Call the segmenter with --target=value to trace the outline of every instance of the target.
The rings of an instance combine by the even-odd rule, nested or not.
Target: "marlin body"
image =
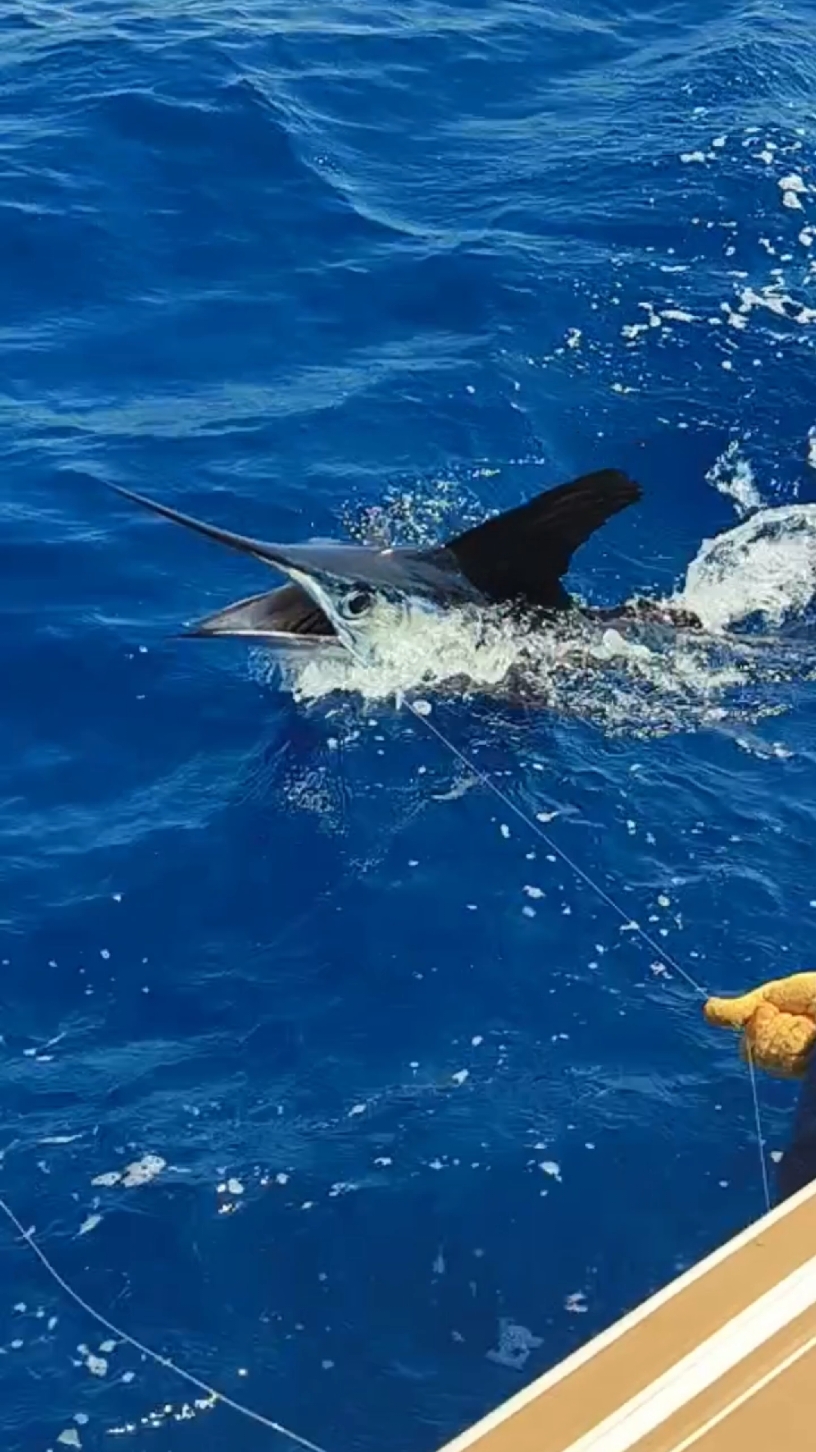
[[[545,492],[513,509],[493,517],[441,545],[429,549],[383,548],[330,541],[288,545],[264,542],[217,527],[115,485],[116,492],[163,517],[267,564],[288,577],[286,583],[268,592],[247,597],[193,624],[187,633],[199,637],[242,637],[290,651],[350,650],[359,660],[368,658],[372,648],[367,624],[376,610],[389,609],[395,621],[406,622],[413,612],[436,612],[465,607],[509,606],[522,619],[541,622],[580,610],[562,583],[575,551],[610,518],[641,498],[641,488],[622,472],[606,468]],[[689,611],[640,600],[606,610],[581,611],[585,618],[609,621],[639,618],[674,627],[700,629],[700,621]]]

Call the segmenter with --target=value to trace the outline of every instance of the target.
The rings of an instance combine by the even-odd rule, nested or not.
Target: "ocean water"
[[[816,42],[808,4],[622,0],[412,0],[408,3],[7,0],[0,4],[0,679],[0,1193],[76,1292],[129,1335],[328,1451],[430,1452],[761,1212],[763,1195],[751,1089],[734,1041],[706,1027],[689,981],[726,993],[813,964],[816,717],[810,604],[816,584]],[[263,569],[136,510],[104,487],[119,482],[230,527],[274,540],[326,535],[430,541],[584,471],[610,464],[633,472],[645,496],[579,552],[569,583],[587,601],[679,594],[705,616],[705,639],[540,638],[527,662],[535,686],[523,707],[498,691],[518,647],[501,619],[476,643],[465,620],[431,621],[420,638],[382,632],[380,665],[275,670],[261,650],[178,638],[183,623],[264,586]],[[0,1227],[0,1441],[7,1452],[70,1447],[246,1452],[291,1440],[207,1398],[89,1318],[4,1222]],[[759,1083],[766,1164],[785,1146],[794,1089]],[[649,934],[657,955],[563,862],[562,851]]]

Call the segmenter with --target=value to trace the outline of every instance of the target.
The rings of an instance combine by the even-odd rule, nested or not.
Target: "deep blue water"
[[[281,540],[344,533],[379,508],[398,525],[477,518],[587,469],[613,464],[635,471],[646,498],[582,551],[571,580],[590,599],[673,587],[705,538],[738,522],[723,481],[750,467],[758,499],[774,506],[816,500],[807,442],[816,414],[811,334],[816,55],[810,6],[772,4],[589,0],[553,8],[523,0],[119,4],[0,3],[1,840],[3,1194],[78,1290],[133,1335],[327,1448],[429,1452],[759,1213],[763,1203],[749,1085],[733,1042],[708,1030],[683,979],[658,974],[634,937],[412,718],[387,701],[295,700],[242,646],[178,640],[181,623],[264,585],[261,570],[124,506],[101,482],[120,482],[237,529]],[[475,698],[436,704],[434,720],[526,813],[559,812],[546,829],[703,984],[730,991],[813,963],[816,704],[806,670],[753,682],[704,720],[705,680],[664,698],[659,685],[607,710],[602,699],[526,713]],[[0,1226],[0,1440],[6,1452],[37,1452],[73,1426],[85,1448],[111,1447],[110,1429],[132,1425],[124,1447],[256,1450],[276,1438],[220,1406],[182,1424],[152,1414],[190,1399],[190,1390],[93,1326]],[[794,1100],[790,1086],[760,1084],[768,1150],[784,1145]],[[148,1155],[166,1163],[144,1186],[91,1183]],[[519,1366],[491,1358],[510,1322],[533,1337]],[[94,1375],[80,1346],[107,1358],[107,1376]]]

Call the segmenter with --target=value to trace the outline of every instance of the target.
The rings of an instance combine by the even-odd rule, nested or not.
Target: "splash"
[[[499,688],[523,659],[523,644],[511,628],[505,612],[457,609],[441,612],[419,609],[398,612],[385,604],[370,614],[366,633],[370,648],[366,662],[349,655],[283,664],[284,681],[297,701],[312,700],[338,692],[352,692],[371,702],[401,696],[411,691],[445,688],[458,690]]]
[[[761,510],[733,530],[704,542],[687,572],[685,586],[676,599],[697,613],[709,631],[724,631],[759,616],[765,624],[778,627],[791,616],[803,613],[816,594],[816,505],[795,505]]]
[[[459,478],[452,476],[432,479],[408,486],[393,486],[386,491],[381,503],[361,508],[358,503],[349,503],[343,512],[343,521],[351,536],[360,543],[376,545],[383,548],[396,546],[431,547],[444,538],[483,521],[485,514],[477,493]],[[472,478],[492,477],[500,471],[483,466],[472,471]]]
[[[722,494],[732,499],[736,510],[741,517],[761,508],[762,503],[750,462],[742,455],[739,442],[734,439],[717,459],[706,475],[707,481]]]
[[[811,676],[812,668],[793,640],[772,632],[803,613],[816,595],[816,504],[759,510],[732,530],[703,543],[682,585],[667,601],[690,609],[703,621],[703,631],[679,630],[644,620],[605,624],[583,615],[564,618],[548,628],[521,627],[506,608],[394,612],[385,605],[372,614],[369,657],[363,662],[346,653],[280,661],[273,666],[296,701],[308,705],[352,695],[367,704],[399,701],[406,695],[491,698],[593,722],[609,733],[653,735],[736,721],[754,722],[788,708],[779,690]],[[750,633],[758,621],[768,628],[764,634]],[[270,664],[264,658],[260,668],[268,677]]]

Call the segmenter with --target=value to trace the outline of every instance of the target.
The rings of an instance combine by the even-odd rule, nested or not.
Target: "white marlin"
[[[700,622],[692,612],[670,604],[640,600],[603,610],[579,608],[562,583],[574,553],[608,519],[641,498],[641,487],[621,471],[606,468],[549,490],[514,508],[495,516],[440,545],[426,549],[376,547],[329,541],[288,544],[267,543],[199,520],[119,486],[112,486],[118,493],[164,517],[275,568],[287,576],[289,582],[265,593],[245,598],[195,623],[187,633],[195,636],[252,638],[289,651],[350,650],[359,661],[371,660],[374,649],[369,625],[385,605],[395,622],[409,622],[412,614],[455,608],[503,605],[536,622],[577,611],[589,619],[609,621],[637,618],[684,629],[700,629]]]

